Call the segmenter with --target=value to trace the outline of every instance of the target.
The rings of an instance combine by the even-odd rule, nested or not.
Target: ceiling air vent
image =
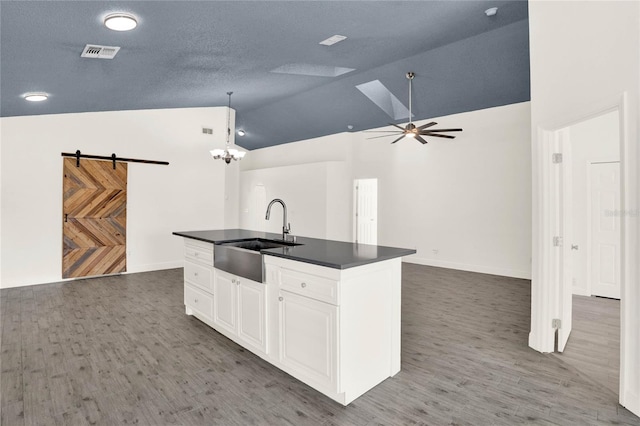
[[[81,57],[88,58],[113,59],[117,53],[120,49],[120,47],[110,46],[93,45],[87,44],[83,50]]]

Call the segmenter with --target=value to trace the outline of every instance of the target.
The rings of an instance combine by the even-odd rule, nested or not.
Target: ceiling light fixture
[[[105,17],[104,21],[104,25],[108,28],[115,31],[127,31],[132,30],[137,27],[137,21],[134,15],[124,13],[115,13],[109,15]]]
[[[243,135],[244,137],[246,133],[243,129],[239,129],[237,132],[238,135],[242,137]]]
[[[497,7],[493,7],[486,10],[484,11],[485,15],[489,17],[494,16],[497,14],[498,9]]]
[[[234,92],[227,92],[229,99],[228,103],[227,120],[227,136],[226,145],[225,149],[216,149],[209,151],[214,159],[222,159],[228,165],[232,160],[236,161],[240,160],[245,156],[246,152],[231,148],[230,147],[230,137],[231,131],[230,126],[231,96]]]
[[[31,102],[39,102],[44,101],[48,99],[48,95],[44,93],[29,93],[25,95],[24,94],[24,99]]]

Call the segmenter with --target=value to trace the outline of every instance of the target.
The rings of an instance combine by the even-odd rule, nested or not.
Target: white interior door
[[[556,190],[555,197],[557,204],[556,235],[560,237],[556,248],[556,277],[558,281],[559,301],[558,319],[560,319],[558,326],[558,351],[563,353],[572,330],[573,275],[573,257],[571,251],[573,220],[572,210],[573,202],[572,156],[571,147],[570,130],[566,128],[556,132],[555,139],[556,152],[561,154],[561,158],[556,158],[554,177]]]
[[[592,295],[620,299],[620,231],[620,162],[607,162],[605,163],[590,163],[590,181],[591,187],[590,196],[590,240],[589,249],[590,269],[589,274],[590,278]]]
[[[354,181],[355,219],[355,241],[356,243],[377,245],[377,179],[358,179]]]

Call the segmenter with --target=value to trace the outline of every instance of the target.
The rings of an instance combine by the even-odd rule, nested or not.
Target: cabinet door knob
[[[197,277],[198,277],[198,273],[196,272],[194,272],[194,276]]]
[[[199,253],[196,252],[195,255],[195,257],[199,257]]]
[[[278,299],[279,301],[283,301],[283,297],[281,295]]]
[[[304,282],[302,282],[301,285],[302,288],[304,288],[308,285]]]
[[[240,279],[236,280],[236,284],[239,285],[240,285],[240,280],[238,280]]]
[[[236,279],[234,278],[231,280],[234,285],[236,283]]]
[[[198,298],[194,299],[194,303],[198,304],[196,303],[198,303],[198,299],[196,299]]]

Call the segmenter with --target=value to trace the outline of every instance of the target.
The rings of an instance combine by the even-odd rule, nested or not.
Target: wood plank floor
[[[619,393],[620,343],[620,300],[573,295],[573,306],[572,331],[564,352],[555,354],[560,359],[574,368],[587,377],[604,386],[616,395]]]
[[[540,424],[551,425],[640,424],[640,419],[618,405],[616,397],[576,372],[572,367],[553,356],[540,354],[527,347],[530,309],[530,281],[422,266],[403,264],[402,371],[344,408],[245,350],[192,317],[184,315],[181,269],[85,280],[4,290],[0,291],[1,327],[1,422],[2,426],[83,424],[202,425],[489,425]]]

